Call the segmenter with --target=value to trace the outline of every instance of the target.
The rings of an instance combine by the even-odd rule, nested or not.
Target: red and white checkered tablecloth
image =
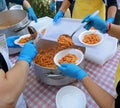
[[[36,77],[34,73],[35,73],[35,71],[31,65],[30,70],[26,84],[25,90],[24,91],[24,95],[29,108],[56,108],[55,98],[56,94],[60,88],[61,87],[50,86],[43,83],[38,79]],[[118,63],[120,56],[120,50],[118,50],[114,57],[102,66],[97,65],[89,61],[85,60],[85,69],[88,73],[89,76],[100,86],[108,92],[114,96],[115,96],[114,82],[115,74]],[[79,82],[75,82],[70,85],[72,85],[76,86],[80,88],[85,92],[87,99],[87,104],[86,108],[100,108],[97,105],[85,89],[82,85],[80,81]],[[13,63],[16,61],[17,56],[11,56],[10,58]]]

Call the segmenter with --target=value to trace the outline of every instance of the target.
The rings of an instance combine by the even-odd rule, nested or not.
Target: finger
[[[67,63],[63,63],[62,62],[61,67],[67,67],[69,65]]]
[[[90,15],[86,16],[83,20],[82,23],[87,22],[89,21]]]
[[[83,27],[87,30],[89,30],[91,27],[91,22],[90,22],[88,23]]]
[[[60,66],[58,66],[58,70],[59,70],[63,72],[65,69],[64,67]]]

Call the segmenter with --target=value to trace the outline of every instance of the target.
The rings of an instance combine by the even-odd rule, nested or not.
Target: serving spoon
[[[90,22],[86,22],[82,23],[71,35],[64,35],[64,37],[72,39],[72,38],[76,32],[82,28],[84,28],[85,25],[89,23]],[[91,14],[90,18],[95,16],[99,14],[99,10],[96,11],[92,14]],[[61,34],[60,36],[62,36]]]
[[[37,36],[37,32],[35,28],[31,26],[28,26],[28,30],[32,37],[32,40],[35,40]]]

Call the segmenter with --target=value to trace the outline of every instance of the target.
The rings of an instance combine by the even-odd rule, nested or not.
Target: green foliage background
[[[55,10],[53,13],[50,9],[50,0],[28,0],[35,12],[38,18],[46,16],[48,16],[52,18],[53,18],[55,14]]]

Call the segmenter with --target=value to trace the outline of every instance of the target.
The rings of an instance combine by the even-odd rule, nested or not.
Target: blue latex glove
[[[112,17],[108,17],[110,18],[107,18],[106,22],[109,23],[114,23],[114,20],[116,20]]]
[[[56,23],[59,21],[60,21],[60,20],[64,15],[64,14],[60,9],[55,16],[53,22]]]
[[[33,60],[37,53],[36,45],[32,43],[34,42],[32,40],[28,42],[27,42],[22,49],[18,58],[18,61],[21,60],[27,61],[30,65],[32,61]]]
[[[7,44],[8,48],[20,48],[20,46],[15,44],[14,45],[14,41],[20,37],[21,36],[8,36],[6,39]]]
[[[34,8],[29,7],[31,8],[26,9],[28,10],[28,15],[30,20],[35,20],[33,21],[37,22],[37,18],[35,13],[33,9]]]
[[[87,74],[87,73],[79,67],[77,65],[73,64],[61,64],[58,68],[62,73],[64,75],[70,76],[71,77],[79,79],[77,80],[81,80],[88,75]]]
[[[52,0],[51,4],[50,5],[50,10],[53,11],[55,10],[55,2]]]
[[[87,22],[87,24],[83,27],[88,30],[92,27],[93,27],[99,30],[103,33],[105,33],[107,29],[107,22],[106,22],[98,16],[90,17],[90,15],[86,16],[83,20],[82,23]]]

